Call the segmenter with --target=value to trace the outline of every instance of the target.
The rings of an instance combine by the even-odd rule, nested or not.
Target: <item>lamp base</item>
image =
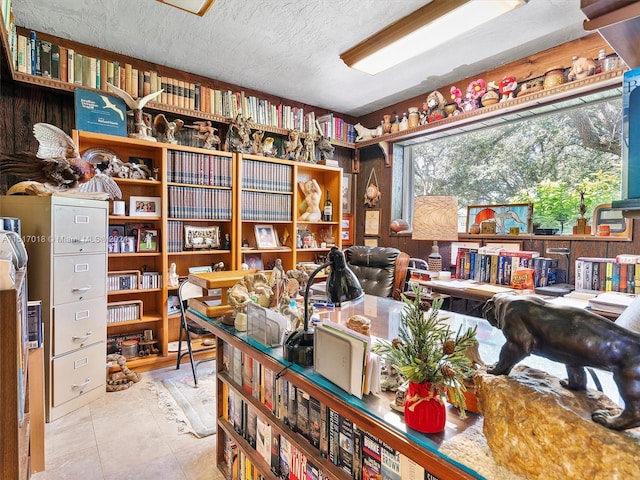
[[[442,270],[442,260],[440,257],[436,258],[427,257],[428,270],[431,271],[438,271],[438,272]]]
[[[285,341],[283,345],[283,357],[288,361],[303,366],[313,366],[314,360],[314,331],[305,331],[302,329],[298,329],[290,334]]]

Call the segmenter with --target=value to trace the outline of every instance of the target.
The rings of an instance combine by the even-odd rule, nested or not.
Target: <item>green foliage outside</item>
[[[456,195],[461,210],[471,205],[532,202],[534,206],[534,222],[545,228],[558,228],[569,234],[579,214],[580,192],[585,192],[586,217],[591,220],[594,207],[620,198],[622,99],[593,104],[514,122],[427,142],[413,147],[414,195]]]

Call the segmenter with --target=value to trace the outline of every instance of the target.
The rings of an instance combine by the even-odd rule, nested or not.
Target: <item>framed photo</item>
[[[352,245],[354,240],[353,235],[354,228],[353,221],[353,214],[343,214],[341,224],[341,237],[343,245]]]
[[[380,223],[380,210],[367,210],[365,213],[365,226],[364,235],[379,235]]]
[[[364,241],[364,246],[371,247],[377,247],[378,245],[378,238],[376,237],[372,237],[374,238],[365,238]]]
[[[184,225],[184,249],[207,249],[218,248],[220,245],[220,231],[218,226],[202,226]]]
[[[168,315],[170,315],[180,313],[180,308],[179,297],[175,295],[169,295],[167,301],[167,311]]]
[[[157,229],[144,228],[139,230],[138,241],[138,252],[159,252],[159,235]]]
[[[136,253],[137,237],[131,236],[124,236],[126,237],[121,237],[121,241],[119,243],[119,253]]]
[[[276,248],[279,246],[277,237],[274,229],[272,225],[254,225],[255,233],[256,244],[258,249],[263,249]]]
[[[262,255],[258,253],[251,253],[253,254],[245,253],[244,256],[244,261],[247,265],[250,270],[263,270],[264,268],[262,257]]]
[[[130,199],[129,216],[151,217],[161,217],[161,197],[155,197],[131,196]]]
[[[352,197],[353,193],[352,194],[353,174],[343,173],[342,178],[342,212],[346,214],[351,214]]]
[[[207,273],[212,272],[212,268],[211,264],[206,266],[193,266],[188,268],[188,270],[190,274],[195,273]]]
[[[120,253],[120,244],[121,240],[125,237],[125,229],[124,225],[109,225],[108,230],[108,241],[107,245],[108,249],[108,253]]]
[[[495,221],[496,227],[496,234],[510,234],[510,227],[518,227],[521,233],[531,233],[533,212],[533,204],[521,203],[523,204],[505,204],[483,205],[467,206],[467,220],[466,231],[469,232],[472,225],[476,225],[480,226],[483,221],[490,220]]]
[[[612,236],[621,237],[632,238],[633,223],[633,219],[624,217],[621,210],[614,210],[611,208],[611,204],[602,204],[594,207],[593,218],[593,225],[592,234],[597,236],[600,235],[602,236],[607,235],[601,227],[604,226],[608,228],[608,235]]]

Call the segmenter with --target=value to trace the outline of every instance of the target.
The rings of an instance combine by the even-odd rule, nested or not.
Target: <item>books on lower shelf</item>
[[[635,299],[635,295],[633,295],[617,292],[604,292],[588,300],[589,305],[592,309],[617,314],[622,313],[631,303]]]

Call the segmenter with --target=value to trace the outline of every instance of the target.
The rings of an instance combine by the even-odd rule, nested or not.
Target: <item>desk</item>
[[[187,310],[187,317],[210,329],[217,337],[219,353],[231,347],[238,350],[272,372],[280,373],[281,377],[368,432],[373,434],[388,445],[415,461],[441,480],[476,479],[484,478],[462,453],[458,459],[439,452],[442,446],[477,423],[481,417],[470,412],[466,419],[460,419],[456,410],[449,405],[445,431],[438,434],[422,434],[406,427],[402,416],[388,406],[393,400],[391,394],[365,395],[362,400],[345,392],[309,368],[289,363],[282,359],[282,347],[268,348],[247,337],[246,333],[207,317],[193,310]],[[218,355],[217,375],[218,379],[218,391],[231,390],[248,404],[278,432],[298,448],[332,478],[346,480],[350,477],[332,464],[297,433],[293,433],[284,422],[262,403],[243,391],[243,385],[237,383],[225,369],[224,355]],[[349,317],[356,314],[364,315],[371,319],[371,336],[394,339],[397,335],[403,303],[389,299],[365,295],[363,299],[333,310],[320,311],[321,319],[345,324]],[[476,327],[481,358],[488,364],[495,362],[505,339],[500,330],[493,328],[485,319],[455,314],[448,319],[455,331],[459,328]],[[222,402],[218,401],[218,465],[224,465],[223,437],[232,437],[254,464],[268,470],[268,466],[252,448],[236,433],[229,421],[223,418]],[[565,366],[537,356],[529,356],[522,363],[548,372],[561,378],[566,378]],[[605,372],[600,379],[612,401],[620,401],[611,375]],[[265,478],[276,479],[272,473]]]

